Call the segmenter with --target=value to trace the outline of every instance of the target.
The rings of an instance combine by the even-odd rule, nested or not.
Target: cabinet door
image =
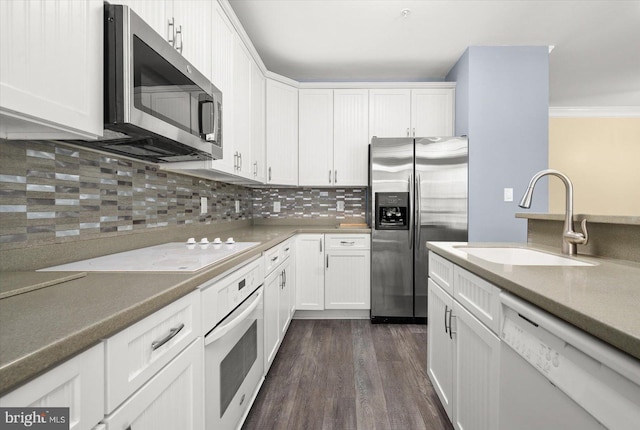
[[[325,302],[324,297],[325,276],[324,263],[324,235],[320,234],[304,234],[296,236],[296,309],[303,310],[323,310]]]
[[[340,186],[368,186],[368,180],[369,106],[369,91],[365,89],[346,89],[344,90],[334,90],[333,158],[334,178],[334,184]]]
[[[298,181],[298,89],[267,78],[266,87],[266,141],[267,163],[267,184],[297,185]]]
[[[409,89],[377,89],[369,91],[369,142],[372,137],[408,137],[410,134],[410,119],[411,93]]]
[[[203,340],[199,338],[157,374],[151,380],[104,420],[108,430],[123,430],[127,429],[144,430],[171,429],[200,430],[204,429],[204,403]]]
[[[327,252],[325,270],[325,309],[370,309],[370,251],[364,251],[352,250],[354,251],[331,252]]]
[[[428,375],[439,398],[450,420],[453,418],[453,399],[454,336],[448,332],[449,313],[453,311],[453,299],[433,281],[428,279],[428,314],[429,318],[428,329],[427,361]]]
[[[280,333],[278,320],[280,291],[281,275],[280,271],[276,270],[265,279],[264,286],[264,316],[265,366],[265,373],[267,372],[276,354],[279,345]]]
[[[252,178],[251,163],[251,104],[252,100],[251,93],[251,58],[243,43],[240,38],[236,35],[234,47],[234,124],[235,130],[234,137],[235,143],[234,145],[237,152],[236,173],[244,177]]]
[[[282,265],[280,269],[281,277],[279,304],[279,323],[280,339],[282,340],[285,335],[292,316],[291,313],[290,299],[291,293],[291,284],[288,279],[291,275],[291,262],[289,258]]]
[[[327,186],[334,183],[333,156],[333,90],[315,89],[299,90],[299,185],[318,186]]]
[[[104,347],[101,343],[67,361],[15,390],[0,398],[0,407],[33,407],[37,408],[56,407],[69,407],[70,430],[81,430],[90,429],[104,417]],[[7,428],[24,428],[21,426],[8,426]]]
[[[29,0],[6,0],[0,2],[0,138],[19,139],[96,138],[103,134],[103,2],[99,0]]]
[[[188,61],[192,63],[203,75],[209,79],[212,77],[212,54],[211,50],[212,32],[211,17],[212,19],[212,2],[207,0],[194,0],[186,1],[179,0],[171,2],[173,7],[173,16],[176,28],[176,32],[180,31],[176,36],[176,47]]]
[[[260,182],[264,183],[266,179],[265,172],[265,78],[256,63],[252,61],[251,86],[251,138],[252,178]]]
[[[453,422],[455,427],[461,429],[471,429],[488,430],[498,428],[499,371],[500,367],[500,339],[494,334],[457,302],[454,302],[454,306],[456,350],[456,361],[455,365]]]
[[[453,109],[454,99],[454,94],[452,89],[415,89],[411,91],[411,113],[412,135],[418,137],[443,136],[452,136],[454,133],[454,113]]]
[[[234,68],[235,30],[218,3],[212,2],[213,11],[212,16],[212,83],[223,92],[223,112],[222,116],[223,154],[222,159],[211,161],[209,168],[227,173],[235,173],[235,160],[234,155],[237,151],[235,147],[235,126]]]

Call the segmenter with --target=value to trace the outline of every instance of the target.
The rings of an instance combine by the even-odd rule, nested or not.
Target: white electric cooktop
[[[258,245],[260,242],[189,243],[179,242],[165,244],[133,250],[41,269],[38,271],[81,271],[104,272],[150,271],[157,272],[194,272]]]

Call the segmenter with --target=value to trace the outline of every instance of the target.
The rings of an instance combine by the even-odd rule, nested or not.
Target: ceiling
[[[607,0],[603,1],[582,0],[564,1],[543,0],[531,1],[519,0],[485,1],[445,0],[228,0],[268,69],[273,72],[300,81],[419,81],[442,80],[468,46],[511,45],[551,45],[555,47],[550,54],[550,107],[575,107],[640,106],[640,1]],[[403,16],[402,9],[409,9],[408,16]]]

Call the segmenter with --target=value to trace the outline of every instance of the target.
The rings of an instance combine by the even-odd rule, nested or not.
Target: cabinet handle
[[[416,136],[415,129],[414,127],[412,130],[412,134],[414,138]]]
[[[410,137],[410,128],[407,128],[406,131],[406,136],[409,137]]]
[[[353,246],[355,245],[355,241],[341,241],[340,244],[346,246]]]
[[[243,164],[242,155],[243,154],[239,153],[239,165],[238,170],[241,171],[242,169]]]
[[[161,347],[162,346],[176,336],[184,327],[184,323],[180,323],[177,327],[172,328],[166,336],[156,341],[152,342],[151,346],[154,351]]]
[[[320,252],[324,251],[323,250],[323,242],[322,237],[319,241],[320,245]]]
[[[452,319],[452,315],[453,309],[450,309],[449,312],[449,334],[451,340],[452,338],[452,334],[455,332],[453,332],[451,323]]]
[[[286,286],[287,282],[287,274],[286,269],[283,270],[284,282],[284,286]]]
[[[271,167],[269,167],[268,170],[268,180],[271,181]]]
[[[330,170],[329,169],[328,179],[328,183],[331,184],[332,171]]]
[[[175,30],[174,19],[172,16],[171,20],[168,20],[167,37],[168,42],[175,48]]]
[[[254,163],[254,176],[257,176],[258,172],[258,165],[257,161],[255,162]]]
[[[235,172],[237,169],[237,163],[238,165],[237,159],[238,155],[237,151],[235,152],[234,153],[234,165],[233,167]]]
[[[329,256],[327,253],[326,260],[326,267],[328,270],[329,266]]]
[[[285,247],[285,252],[287,252],[291,249],[288,247],[286,249]]]
[[[337,170],[338,169],[334,170],[334,184],[337,184]]]
[[[445,305],[444,319],[444,323],[445,333],[448,333],[447,321],[448,305]]]
[[[177,45],[178,35],[180,35],[180,42],[179,46],[176,46],[175,49],[179,51],[178,52],[182,53],[183,49],[183,40],[182,27],[183,26],[179,25],[177,30],[176,31],[176,38],[175,36],[176,41],[176,45]]]
[[[270,259],[272,260],[270,261],[274,262],[280,257],[276,256]]]

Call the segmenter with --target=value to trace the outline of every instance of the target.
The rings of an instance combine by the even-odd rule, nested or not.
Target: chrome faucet
[[[547,175],[555,176],[561,179],[565,185],[566,197],[564,228],[562,240],[562,254],[574,255],[577,254],[577,244],[585,245],[588,241],[588,234],[586,225],[587,220],[583,219],[581,225],[582,233],[574,231],[573,226],[573,186],[570,180],[566,175],[559,171],[551,169],[546,169],[535,174],[530,181],[527,189],[519,204],[521,208],[529,209],[531,205],[532,196],[535,185],[540,178]]]

